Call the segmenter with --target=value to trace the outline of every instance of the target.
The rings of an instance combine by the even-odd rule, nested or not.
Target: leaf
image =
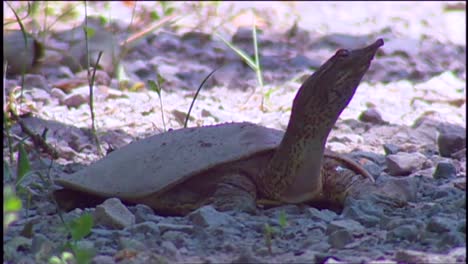
[[[285,211],[281,211],[279,215],[279,225],[283,228],[285,228],[287,225],[287,218],[285,213],[283,212]]]
[[[85,32],[85,34],[87,34],[88,39],[93,37],[95,34],[95,29],[91,27],[83,27],[83,28]]]
[[[154,81],[152,80],[148,80],[148,85],[150,90],[155,92],[160,96],[161,89],[159,85]]]
[[[76,263],[81,264],[86,264],[91,263],[91,261],[95,254],[95,251],[91,249],[88,249],[80,248],[76,246],[72,246],[73,253],[76,260]],[[65,260],[63,256],[62,258],[64,260]]]
[[[21,201],[15,194],[11,186],[5,186],[4,189],[4,206],[3,208],[4,212],[16,212],[20,210],[22,206],[22,202]]]
[[[70,230],[72,238],[75,241],[79,240],[85,237],[91,233],[91,230],[93,226],[93,220],[92,216],[88,213],[86,213],[70,222]]]

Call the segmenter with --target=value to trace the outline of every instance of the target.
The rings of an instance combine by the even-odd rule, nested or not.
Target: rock
[[[175,224],[165,223],[159,223],[157,225],[161,233],[162,234],[163,234],[167,231],[176,231],[185,233],[189,235],[193,234],[194,230],[194,226],[190,225]]]
[[[97,255],[92,259],[92,263],[97,264],[115,264],[114,258],[111,256],[101,255]]]
[[[455,159],[462,161],[466,161],[466,148],[463,148],[463,149],[452,154],[452,157]]]
[[[435,171],[433,175],[434,179],[445,179],[452,178],[456,177],[456,169],[454,165],[452,163],[448,162],[439,162],[436,167]]]
[[[253,255],[251,251],[249,250],[243,250],[240,255],[232,260],[231,263],[260,263],[261,261]]]
[[[69,107],[73,107],[77,108],[83,104],[89,102],[89,97],[88,95],[80,94],[71,94],[69,95],[68,95],[63,99],[62,104],[63,104]]]
[[[9,242],[4,243],[4,249],[3,251],[4,255],[4,259],[16,259],[20,256],[20,252],[27,250],[31,250],[30,249],[32,245],[32,239],[29,239],[21,236],[17,236],[7,241]]]
[[[447,255],[438,254],[426,252],[417,251],[413,250],[401,250],[396,252],[395,256],[395,260],[399,262],[400,263],[458,263],[454,258],[453,256]]]
[[[193,222],[196,225],[203,227],[213,228],[221,226],[225,226],[230,225],[235,222],[227,213],[223,213],[219,212],[214,208],[210,205],[207,205],[200,208],[191,213],[187,216],[189,220]]]
[[[291,66],[301,69],[318,68],[322,64],[318,64],[317,66],[317,62],[312,60],[306,56],[299,54],[294,57],[295,58],[290,59],[289,64],[290,62]]]
[[[390,239],[395,240],[399,240],[404,239],[402,240],[416,241],[418,238],[420,233],[418,228],[414,225],[410,224],[405,224],[407,225],[402,225],[397,227],[389,232],[388,233],[387,237]]]
[[[135,219],[136,223],[140,223],[152,220],[154,220],[155,217],[153,209],[146,205],[142,204],[137,204],[137,205],[129,210],[135,215]]]
[[[347,230],[342,229],[334,232],[329,235],[328,241],[330,245],[334,248],[340,249],[344,248],[347,244],[352,243],[354,239],[352,234]]]
[[[385,122],[382,118],[381,114],[374,108],[370,108],[362,112],[358,118],[360,121],[375,124],[384,124]]]
[[[44,76],[35,74],[26,74],[25,76],[24,85],[25,89],[37,88],[46,91],[50,91],[50,88],[46,79]]]
[[[108,227],[116,229],[122,229],[129,226],[135,224],[135,216],[123,205],[119,199],[115,198],[110,198],[105,201],[100,205],[97,206],[94,215],[95,220],[96,224],[101,224]]]
[[[173,34],[171,34],[164,32],[159,32],[155,38],[154,39],[152,44],[155,44],[157,48],[160,52],[173,52],[179,50],[181,45],[181,42],[177,36]]]
[[[122,249],[128,249],[138,251],[142,251],[147,250],[148,247],[142,242],[136,239],[121,237],[119,239],[119,248]]]
[[[185,233],[180,232],[176,231],[167,231],[163,233],[161,237],[164,240],[171,241],[177,248],[181,248],[191,242],[190,236]]]
[[[313,219],[321,220],[322,221],[329,222],[333,220],[337,217],[337,214],[334,212],[330,210],[326,209],[319,210],[315,208],[311,207],[306,209],[306,213],[307,217],[309,217]]]
[[[389,174],[395,176],[405,176],[410,174],[422,168],[425,161],[426,161],[426,157],[421,154],[416,152],[412,153],[399,152],[399,153],[386,156],[386,160],[387,168]]]
[[[41,234],[35,234],[33,238],[32,239],[31,251],[38,259],[47,260],[51,255],[54,248],[54,246],[52,242],[45,236]]]
[[[54,88],[51,89],[50,93],[53,97],[57,98],[61,103],[66,97],[67,96],[65,92],[63,92],[63,90],[54,87]]]
[[[253,39],[252,30],[251,28],[243,27],[239,27],[236,32],[232,37],[232,42],[235,43],[243,43],[241,42],[250,43],[248,44],[253,43]],[[258,31],[257,32],[258,34]]]
[[[381,194],[385,196],[393,199],[397,201],[405,203],[408,202],[415,202],[417,198],[418,188],[418,183],[416,178],[409,177],[399,178],[392,177],[386,176],[379,177],[379,182]]]
[[[431,218],[427,224],[426,229],[431,232],[440,233],[448,232],[449,231],[454,227],[456,223],[455,223],[449,219],[437,216]]]
[[[165,253],[171,257],[177,257],[179,254],[176,247],[175,246],[171,241],[164,241],[161,243],[161,247]]]
[[[132,72],[140,78],[140,80],[145,80],[151,78],[153,75],[154,77],[154,71],[152,68],[148,67],[148,63],[141,60],[137,60],[133,62],[126,65],[127,68],[129,72]]]
[[[398,226],[410,225],[414,225],[419,229],[420,229],[424,228],[424,224],[425,223],[420,220],[413,218],[404,218],[394,217],[392,218],[388,218],[386,222],[382,221],[381,226],[386,230],[390,230],[400,227]]]
[[[440,133],[437,139],[437,143],[440,154],[445,157],[450,157],[451,155],[464,148],[466,148],[466,129],[461,127],[452,125],[448,125],[440,129]]]
[[[131,226],[129,226],[124,230],[126,230],[134,234],[154,235],[158,235],[160,234],[160,230],[158,225],[156,223],[147,221],[149,222],[138,223],[140,224],[135,224]]]
[[[437,244],[438,247],[443,250],[447,250],[451,248],[466,245],[466,240],[465,235],[464,235],[459,232],[453,231],[452,231],[441,234],[439,242]]]
[[[385,154],[386,155],[394,154],[398,153],[400,149],[397,145],[391,144],[384,144],[383,146]]]
[[[457,262],[466,262],[466,247],[458,247],[456,248],[451,250],[447,255],[455,258]]]
[[[329,224],[326,231],[327,234],[330,234],[338,230],[347,230],[348,232],[355,233],[365,232],[365,227],[363,226],[358,222],[351,219],[345,219],[341,220],[335,220],[329,223]]]
[[[367,227],[371,227],[375,226],[379,223],[383,213],[381,209],[373,204],[367,200],[356,200],[348,199],[347,204],[344,208],[342,212],[343,217],[352,219]]]

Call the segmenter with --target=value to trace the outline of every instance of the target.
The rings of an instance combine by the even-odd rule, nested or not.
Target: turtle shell
[[[105,197],[115,196],[124,199],[134,199],[153,194],[163,193],[178,184],[194,176],[218,166],[247,158],[257,153],[277,148],[284,134],[282,131],[261,126],[246,122],[242,123],[228,123],[217,125],[175,130],[155,135],[129,144],[112,152],[102,159],[79,171],[56,179],[56,183],[66,188]]]

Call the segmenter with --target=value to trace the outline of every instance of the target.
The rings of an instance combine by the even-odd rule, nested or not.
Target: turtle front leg
[[[383,206],[400,207],[404,205],[408,195],[403,188],[394,188],[394,186],[390,186],[392,182],[388,182],[385,184],[378,184],[374,182],[373,178],[363,177],[352,170],[342,167],[338,160],[332,159],[328,159],[324,164],[322,173],[324,185],[323,186],[323,199],[325,202],[343,207],[357,200],[365,200],[369,202]]]
[[[252,180],[241,172],[228,172],[217,185],[214,193],[210,201],[217,210],[222,211],[227,211],[231,210],[252,213],[256,213],[256,186]]]

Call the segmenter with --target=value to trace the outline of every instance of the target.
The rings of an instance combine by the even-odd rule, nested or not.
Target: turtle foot
[[[246,212],[252,214],[256,213],[255,190],[255,186],[253,182],[245,176],[239,175],[230,175],[226,180],[218,184],[215,192],[211,200],[211,202],[215,208],[219,211],[237,211]]]

